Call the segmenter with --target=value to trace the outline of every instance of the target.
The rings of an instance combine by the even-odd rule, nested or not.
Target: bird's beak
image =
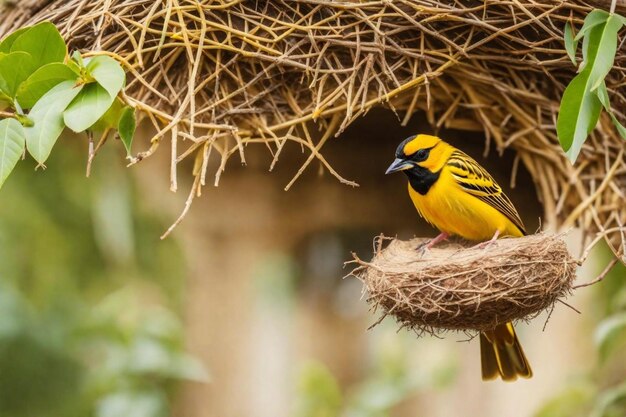
[[[399,158],[396,158],[386,171],[385,174],[388,174],[409,169],[413,167],[413,164],[409,161],[404,160]]]

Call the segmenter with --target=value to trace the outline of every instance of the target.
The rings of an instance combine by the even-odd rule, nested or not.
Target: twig
[[[617,258],[613,258],[607,265],[601,273],[593,280],[587,283],[583,284],[576,285],[571,288],[576,289],[589,286],[597,283],[602,281],[615,265],[617,264],[618,260]]]
[[[162,240],[169,236],[169,235],[180,223],[184,218],[189,210],[196,194],[200,179],[200,175],[197,175],[195,178],[188,197],[185,203],[183,210],[177,219],[167,230],[160,238]]]
[[[555,300],[557,301],[573,310],[574,311],[579,314],[582,314],[579,310],[567,303],[561,299],[560,299]]]

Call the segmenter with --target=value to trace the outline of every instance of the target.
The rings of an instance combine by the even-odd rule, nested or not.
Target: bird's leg
[[[416,249],[421,251],[424,252],[430,249],[435,245],[440,242],[446,240],[449,236],[449,234],[442,231],[439,235],[432,239],[426,242],[421,243]]]
[[[436,244],[445,240],[449,237],[449,234],[445,232],[441,232],[440,234],[433,239],[426,245],[426,249],[430,249],[436,245]]]
[[[482,249],[486,249],[487,248],[496,241],[500,234],[500,230],[498,229],[490,240],[483,242],[480,243],[472,247],[473,248]]]

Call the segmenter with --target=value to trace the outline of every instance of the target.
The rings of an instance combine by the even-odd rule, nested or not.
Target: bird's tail
[[[532,377],[532,371],[517,337],[514,329],[512,323],[508,322],[497,326],[492,330],[481,332],[480,337],[481,362],[482,370],[482,380],[489,380],[494,379],[499,376],[505,381],[514,381],[519,376],[526,378]]]

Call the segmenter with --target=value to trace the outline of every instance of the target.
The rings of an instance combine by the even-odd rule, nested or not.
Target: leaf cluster
[[[69,58],[67,46],[56,27],[51,22],[43,22],[34,26],[22,28],[6,36],[0,43],[0,126],[0,187],[2,185],[26,150],[42,167],[48,158],[56,142],[66,128],[76,133],[100,131],[106,133],[115,128],[129,154],[136,125],[134,109],[125,105],[118,96],[125,85],[125,72],[117,61],[105,54],[84,59],[77,51]]]
[[[626,18],[617,14],[597,9],[592,11],[586,16],[582,27],[575,36],[570,23],[566,23],[564,30],[564,39],[566,52],[574,65],[578,64],[576,54],[579,43],[582,39],[582,60],[579,65],[578,73],[565,89],[561,102],[557,122],[557,131],[560,143],[572,163],[576,160],[589,133],[596,127],[602,108],[607,111],[620,135],[626,140],[626,129],[616,117],[611,107],[605,80],[613,65],[617,50],[618,32],[626,23]]]

